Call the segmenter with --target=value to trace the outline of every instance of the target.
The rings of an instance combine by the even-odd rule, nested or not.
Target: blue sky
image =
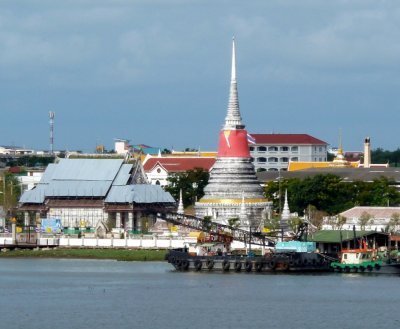
[[[248,130],[254,133],[307,133],[337,146],[339,128],[342,132],[344,150],[361,150],[364,137],[370,136],[372,146],[393,150],[399,147],[400,31],[400,2],[376,0],[328,1],[307,0],[277,1],[254,0],[247,2],[231,0],[159,0],[125,1],[49,0],[21,1],[1,0],[0,5],[0,145],[18,145],[40,149],[49,149],[48,111],[55,111],[55,149],[93,151],[99,142],[112,149],[114,137],[127,138],[133,143],[178,149],[189,147],[216,150],[218,132],[223,123],[228,99],[232,35],[236,36],[238,86],[241,113]]]

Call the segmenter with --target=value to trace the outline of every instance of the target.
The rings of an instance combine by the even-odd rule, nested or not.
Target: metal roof
[[[175,201],[170,194],[166,192],[159,186],[142,184],[134,185],[127,185],[131,175],[132,164],[123,164],[123,160],[119,159],[63,159],[57,164],[52,164],[48,166],[41,181],[34,189],[24,192],[20,199],[20,203],[44,203],[46,197],[57,198],[59,197],[64,198],[68,197],[77,198],[91,198],[89,197],[102,198],[105,202],[114,203],[174,203]]]
[[[57,165],[52,163],[48,165],[40,181],[40,184],[48,184],[51,180],[54,173]]]
[[[111,181],[52,181],[47,187],[45,193],[46,196],[53,197],[98,197],[105,196],[111,185]]]
[[[164,191],[159,185],[135,184],[137,185],[112,186],[112,187],[105,200],[106,203],[174,203],[175,201],[171,194]]]
[[[133,166],[132,164],[123,164],[121,168],[118,173],[118,174],[113,183],[113,185],[126,185],[128,182],[131,175],[130,176],[130,172]]]
[[[344,243],[344,241],[354,240],[354,232],[351,230],[323,230],[315,233],[311,235],[308,235],[308,241],[321,242],[340,243],[341,239]],[[356,238],[368,236],[374,234],[378,234],[387,235],[387,233],[378,232],[374,231],[356,231]]]
[[[52,176],[52,180],[72,180],[77,181],[81,180],[92,181],[113,181],[120,169],[123,163],[123,159],[62,159],[56,166],[55,171]]]
[[[43,203],[45,200],[45,190],[46,192],[47,185],[43,184],[40,184],[31,190],[28,190],[24,192],[20,198],[19,202],[24,203]]]

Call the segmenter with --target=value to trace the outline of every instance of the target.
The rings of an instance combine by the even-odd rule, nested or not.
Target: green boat
[[[331,265],[332,269],[341,272],[361,272],[368,271],[370,272],[374,270],[378,271],[382,268],[383,264],[382,260],[378,259],[378,254],[376,249],[368,249],[364,243],[363,248],[353,249],[343,249],[341,253],[340,261],[332,262]]]

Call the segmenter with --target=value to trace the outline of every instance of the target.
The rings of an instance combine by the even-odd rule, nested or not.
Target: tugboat
[[[373,248],[369,248],[365,239],[362,239],[359,244],[359,248],[349,249],[342,249],[341,253],[340,260],[331,263],[330,266],[335,271],[348,273],[353,272],[373,272],[385,274],[400,274],[400,261],[398,253],[397,251],[395,255],[391,254],[387,247]]]
[[[342,249],[340,261],[330,263],[333,270],[341,272],[362,272],[366,271],[366,270],[370,272],[374,270],[379,271],[383,265],[383,261],[377,258],[378,253],[376,249],[372,249],[368,248],[365,241],[363,240],[361,248],[353,249]]]

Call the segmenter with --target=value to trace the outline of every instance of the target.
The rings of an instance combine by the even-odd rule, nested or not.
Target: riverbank
[[[138,250],[116,249],[89,249],[55,248],[52,249],[43,249],[31,250],[27,249],[13,250],[8,250],[4,252],[0,252],[0,258],[11,258],[15,257],[36,258],[59,258],[92,259],[109,259],[121,261],[163,261],[167,250]]]

